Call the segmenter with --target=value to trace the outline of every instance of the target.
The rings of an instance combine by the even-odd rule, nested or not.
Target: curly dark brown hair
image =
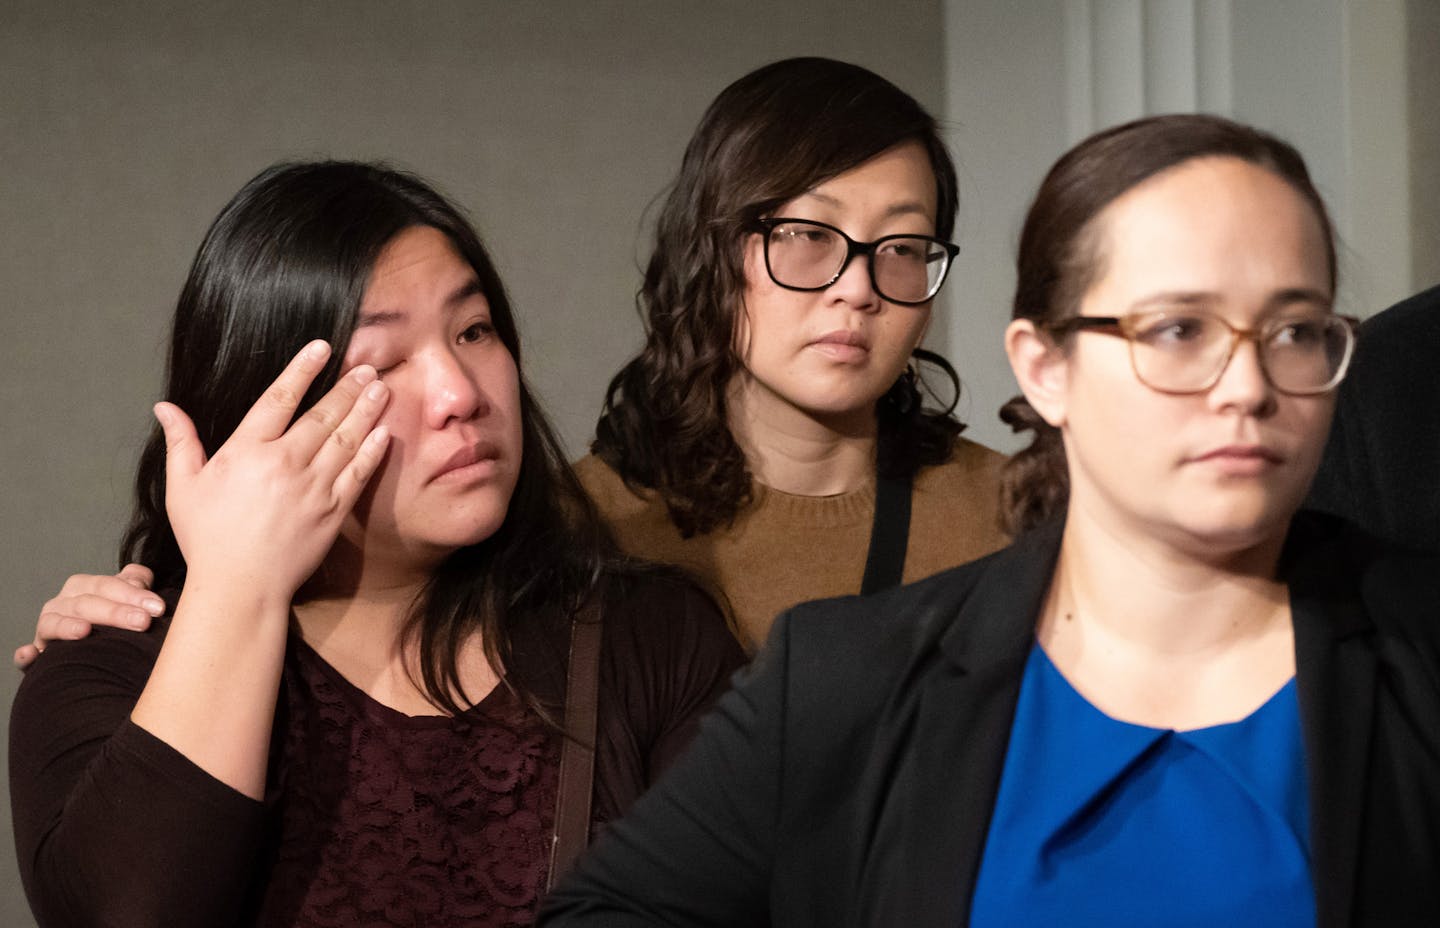
[[[1325,204],[1313,184],[1301,155],[1289,144],[1265,132],[1214,115],[1174,114],[1143,118],[1093,134],[1062,156],[1047,174],[1029,210],[1021,234],[1017,258],[1017,281],[1012,317],[1047,325],[1077,314],[1082,297],[1103,270],[1102,242],[1095,219],[1108,204],[1150,177],[1194,158],[1234,157],[1270,171],[1291,185],[1314,210],[1323,230],[1332,291],[1337,277],[1334,231]],[[1002,481],[1001,521],[1012,536],[1051,519],[1066,507],[1069,491],[1067,461],[1059,431],[1045,421],[1023,396],[1016,396],[1002,407],[1000,417],[1017,432],[1033,431],[1032,443],[1009,460]]]
[[[658,216],[655,244],[636,303],[648,334],[643,349],[611,379],[592,449],[632,487],[658,491],[682,536],[704,533],[729,523],[750,498],[751,478],[743,453],[729,430],[726,414],[726,389],[743,364],[732,345],[744,286],[744,243],[755,222],[788,200],[900,143],[913,140],[923,145],[934,171],[937,189],[936,235],[949,238],[957,209],[956,172],[931,116],[913,98],[883,78],[859,66],[823,58],[795,58],[776,62],[747,74],[722,91],[703,116]],[[938,355],[917,350],[916,359],[930,364],[951,382],[951,395],[940,409],[924,405],[922,391],[934,396],[914,366],[878,401],[880,473],[902,475],[948,458],[962,426],[951,414],[959,395],[959,382],[952,367]]]

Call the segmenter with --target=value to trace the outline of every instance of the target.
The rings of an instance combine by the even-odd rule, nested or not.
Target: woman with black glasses
[[[1003,925],[1308,926],[1437,924],[1440,914],[1440,574],[1435,558],[1396,553],[1336,519],[1297,512],[1316,469],[1354,342],[1353,323],[1332,313],[1337,271],[1331,223],[1298,153],[1280,140],[1214,116],[1166,116],[1126,124],[1084,140],[1050,170],[1029,212],[1019,247],[1017,292],[1005,346],[1023,393],[1005,414],[1036,437],[1008,466],[1005,495],[1017,542],[993,556],[877,597],[806,604],[781,617],[769,642],[705,724],[691,752],[607,835],[547,902],[547,925]]]
[[[930,115],[910,96],[869,70],[825,58],[780,61],[744,76],[722,92],[701,120],[663,205],[639,303],[646,327],[646,346],[612,380],[591,455],[577,464],[581,481],[629,552],[682,565],[710,581],[731,604],[743,645],[758,648],[777,612],[802,600],[879,589],[973,559],[1003,544],[996,511],[1001,455],[958,437],[963,427],[952,415],[960,383],[944,359],[919,347],[957,247],[949,242],[957,206],[955,171]],[[940,408],[928,407],[927,369],[941,374]]]

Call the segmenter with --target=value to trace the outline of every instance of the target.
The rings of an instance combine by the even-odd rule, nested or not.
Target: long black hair
[[[449,712],[459,711],[457,657],[461,644],[478,631],[491,666],[524,695],[530,695],[502,670],[511,665],[518,629],[562,622],[592,593],[610,556],[607,536],[564,459],[560,444],[523,377],[520,345],[510,302],[487,251],[463,214],[420,178],[383,165],[330,161],[273,165],[246,184],[216,217],[196,254],[174,315],[164,396],[191,416],[207,454],[213,455],[292,356],[311,339],[326,339],[333,347],[328,365],[310,388],[299,409],[305,410],[336,383],[370,272],[385,245],[408,227],[431,227],[445,234],[479,279],[497,333],[520,369],[523,462],[504,522],[490,538],[454,552],[436,571],[412,610],[404,633],[419,643],[421,685],[432,703]],[[153,568],[157,590],[183,586],[186,566],[165,511],[165,442],[157,426],[142,451],[137,475],[135,510],[121,546],[121,562],[138,561]]]
[[[726,420],[726,389],[743,364],[732,345],[744,286],[744,243],[755,222],[788,200],[900,143],[918,140],[928,155],[937,186],[936,235],[950,238],[957,208],[956,173],[932,116],[904,91],[864,67],[824,58],[792,58],[761,67],[731,84],[713,101],[695,131],[658,217],[655,244],[637,302],[646,330],[646,346],[611,380],[592,449],[633,487],[657,490],[682,536],[707,532],[729,522],[750,497],[750,473]],[[916,366],[925,361],[951,382],[951,399],[939,410],[924,405],[921,391],[933,394],[912,369],[878,401],[880,473],[899,476],[948,459],[962,426],[951,414],[960,393],[954,369],[938,354],[916,350]]]

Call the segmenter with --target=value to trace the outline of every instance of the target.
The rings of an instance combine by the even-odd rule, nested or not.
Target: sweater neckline
[[[768,486],[752,478],[752,510],[770,512],[792,524],[800,524],[821,527],[833,527],[866,523],[873,518],[876,495],[876,485],[873,477],[856,489],[837,494],[822,496],[811,496],[788,493]]]

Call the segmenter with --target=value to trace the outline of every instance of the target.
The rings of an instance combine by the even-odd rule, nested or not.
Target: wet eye
[[[468,344],[477,343],[485,340],[494,333],[495,329],[490,321],[486,320],[473,323],[461,331],[457,339],[459,343]]]
[[[352,361],[348,361],[344,371],[347,374],[355,368],[363,364],[373,367],[379,377],[383,378],[386,374],[391,373],[403,364],[403,359],[393,360],[384,357],[376,358],[362,356]]]

